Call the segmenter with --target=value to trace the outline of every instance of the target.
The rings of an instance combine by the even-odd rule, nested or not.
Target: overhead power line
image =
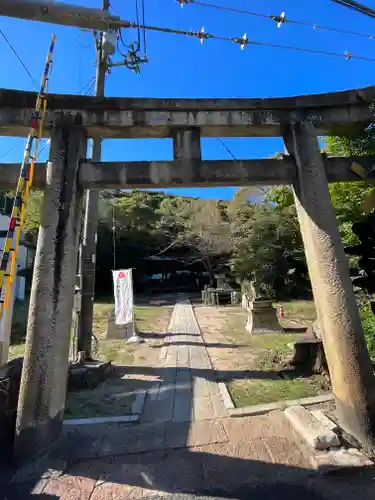
[[[347,60],[354,59],[375,62],[375,58],[371,58],[366,56],[355,55],[350,52],[346,51],[342,53],[313,49],[304,48],[300,47],[262,42],[248,39],[246,33],[241,37],[231,37],[219,36],[205,32],[204,28],[199,31],[188,31],[169,28],[164,28],[156,26],[140,25],[140,26],[135,23],[130,23],[130,28],[141,28],[146,30],[187,36],[197,38],[203,43],[205,40],[212,39],[232,42],[238,44],[243,50],[247,45],[258,46],[262,46],[271,48],[275,48],[292,51],[296,51],[321,55],[333,56],[343,58],[343,57]]]
[[[275,22],[279,28],[282,24],[291,24],[306,27],[345,34],[367,38],[371,39],[375,37],[375,35],[372,35],[360,32],[342,29],[340,28],[295,20],[290,19],[286,17],[284,12],[279,15],[274,15],[266,14],[225,6],[218,5],[203,1],[197,0],[177,0],[177,2],[181,4],[182,7],[187,4],[196,5],[209,8],[251,16],[262,18]],[[330,0],[340,4],[346,3],[349,0]],[[374,12],[374,18],[375,16],[375,10]]]
[[[0,160],[4,159],[4,158],[18,147],[18,144],[16,144],[8,150],[1,156],[0,155]]]
[[[375,10],[372,9],[360,3],[353,0],[330,0],[335,3],[353,10],[357,12],[368,16],[372,18],[375,18]]]
[[[2,30],[0,28],[0,33],[1,35],[12,51],[27,73],[34,85],[34,86],[38,88],[38,86],[35,80],[25,64],[19,55],[16,50],[11,43]]]

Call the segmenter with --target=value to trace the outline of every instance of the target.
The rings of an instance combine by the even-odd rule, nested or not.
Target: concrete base
[[[276,309],[272,306],[272,301],[258,301],[256,300],[251,302],[248,311],[248,319],[246,329],[252,334],[280,333],[284,331],[278,321]]]
[[[134,334],[133,327],[133,322],[126,325],[116,325],[115,320],[115,315],[113,311],[108,318],[108,322],[106,334],[106,339],[122,339],[126,340],[131,338]]]
[[[136,333],[133,334],[127,341],[127,343],[131,344],[131,343],[135,344],[139,344],[145,341]]]

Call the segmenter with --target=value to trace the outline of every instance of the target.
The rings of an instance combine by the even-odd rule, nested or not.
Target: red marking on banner
[[[120,272],[118,276],[120,280],[121,279],[124,279],[126,277],[126,273],[124,272]]]

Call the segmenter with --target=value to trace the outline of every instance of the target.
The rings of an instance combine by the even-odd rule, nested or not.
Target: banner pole
[[[133,309],[132,312],[132,321],[133,329],[132,336],[128,339],[127,343],[140,343],[144,340],[137,334],[136,330],[135,311],[134,291],[133,278],[133,268],[130,269],[131,277],[131,284]]]

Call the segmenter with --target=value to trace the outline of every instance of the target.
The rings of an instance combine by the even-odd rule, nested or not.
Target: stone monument
[[[258,334],[279,333],[283,331],[283,330],[278,320],[276,308],[273,307],[272,300],[267,299],[267,293],[260,283],[259,283],[254,273],[250,285],[250,297],[248,311],[248,318],[246,326],[247,331],[254,335]]]

